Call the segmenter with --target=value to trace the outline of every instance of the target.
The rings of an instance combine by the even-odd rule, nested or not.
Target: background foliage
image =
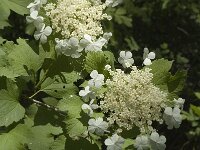
[[[172,71],[184,69],[188,70],[188,76],[182,97],[186,99],[184,116],[185,120],[179,129],[170,132],[164,129],[160,129],[168,139],[167,148],[171,150],[176,149],[200,149],[199,141],[200,137],[200,97],[198,92],[200,91],[200,25],[200,1],[196,0],[124,0],[124,3],[115,8],[109,8],[105,11],[113,16],[112,22],[104,22],[104,28],[113,33],[111,44],[108,48],[117,56],[120,50],[131,50],[137,56],[142,56],[143,48],[146,47],[156,52],[158,58],[166,58],[174,61]],[[12,60],[4,60],[2,47],[0,47],[1,52],[0,55],[1,59],[0,66],[4,63],[10,65],[11,69],[0,68],[5,69],[4,73],[8,75],[10,79],[18,76],[24,76],[28,73],[36,82],[39,77],[34,75],[42,65],[42,61],[44,61],[43,68],[49,68],[48,64],[52,64],[52,69],[40,74],[55,74],[60,67],[56,68],[59,64],[68,63],[61,58],[59,62],[52,63],[51,58],[55,56],[50,52],[44,52],[41,48],[35,47],[35,53],[30,50],[30,45],[35,45],[29,33],[24,15],[28,13],[26,6],[31,1],[19,0],[1,0],[0,7],[0,44],[4,44],[5,39],[14,42],[6,42],[7,49],[15,49],[15,52],[7,54]],[[41,145],[40,149],[46,149],[50,144],[51,149],[62,149],[58,146],[65,140],[66,136],[60,136],[52,143],[54,137],[63,132],[61,128],[45,124],[50,121],[53,125],[66,126],[61,122],[64,118],[55,112],[31,105],[25,115],[35,118],[36,127],[30,128],[22,124],[8,126],[8,129],[0,129],[0,132],[6,132],[7,134],[0,135],[1,140],[0,145],[4,145],[7,139],[13,139],[9,145],[11,150],[13,146],[20,149],[22,144],[29,142],[28,147],[35,148],[43,140],[48,145]],[[5,118],[16,121],[20,120],[25,111],[21,105],[26,106],[30,106],[29,102],[23,101],[17,102],[18,95],[13,95],[13,91],[17,90],[16,85],[9,79],[6,86],[10,89],[1,91],[1,100],[7,97],[8,101],[0,104],[0,106],[6,104],[13,105],[13,112],[8,116],[0,115],[0,125],[10,125],[10,121]],[[72,78],[61,85],[57,83],[58,77],[55,79],[50,78],[40,85],[42,92],[60,98],[68,99],[70,94],[72,96],[77,89],[72,83],[80,78],[74,74],[64,74]],[[79,124],[79,113],[69,114],[67,128],[64,127],[72,137],[83,132],[85,127],[74,132],[70,125],[75,123]],[[59,108],[64,111],[69,111],[70,107],[66,107],[64,99],[58,102],[53,98],[50,99],[45,97],[42,101],[48,101],[48,103],[58,103]],[[78,97],[74,96],[76,104],[71,103],[71,106],[77,105],[81,106],[82,104]],[[70,87],[71,92],[64,96],[62,95],[65,91],[64,87]],[[23,88],[19,88],[18,93],[26,92],[31,94],[35,90],[24,91]],[[17,40],[19,37],[31,40],[28,46],[23,40]],[[31,140],[42,130],[42,132],[36,141]],[[26,118],[26,124],[32,127],[32,122]],[[25,63],[27,67],[27,71],[19,67]],[[21,50],[19,45],[14,44],[19,43],[27,48]],[[14,63],[19,61],[11,58],[16,58],[20,59],[26,57],[19,63]],[[136,57],[136,62],[141,63],[142,58]],[[52,90],[55,86],[60,89],[59,92]],[[85,66],[87,70],[91,70],[92,65]],[[23,83],[17,83],[17,86],[24,87]],[[22,78],[25,82],[33,79]],[[37,62],[29,61],[34,58],[38,60]],[[49,116],[49,118],[41,119],[39,115],[44,117]],[[30,140],[24,137],[31,134]],[[1,83],[5,82],[4,78],[0,78]],[[15,72],[10,72],[13,68],[17,68]],[[32,87],[34,83],[30,82],[28,86]],[[6,108],[5,114],[10,111]],[[5,89],[2,84],[0,88]],[[45,46],[50,48],[50,44]],[[82,142],[87,145],[86,141]],[[96,149],[95,146],[90,148]],[[57,122],[53,121],[57,118]],[[51,118],[52,115],[56,118]],[[1,150],[5,147],[0,147]],[[74,62],[76,65],[78,62]]]

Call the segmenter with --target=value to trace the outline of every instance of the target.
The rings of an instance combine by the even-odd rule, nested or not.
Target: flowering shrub
[[[5,150],[16,149],[46,150],[51,149],[55,150],[70,149],[97,149],[118,150],[132,148],[134,147],[139,150],[144,149],[161,150],[166,148],[166,137],[159,132],[158,127],[162,126],[169,129],[178,128],[182,122],[181,111],[183,109],[184,99],[178,97],[178,93],[182,90],[185,77],[184,72],[180,71],[173,75],[170,72],[172,62],[165,59],[155,59],[156,54],[144,47],[143,61],[140,65],[136,66],[133,54],[129,51],[121,51],[117,60],[112,52],[108,51],[107,46],[112,35],[112,32],[104,32],[101,23],[102,19],[112,19],[103,11],[107,7],[114,7],[121,3],[121,0],[106,0],[105,2],[89,0],[60,0],[56,1],[36,0],[27,5],[30,12],[26,17],[27,22],[34,31],[33,36],[35,40],[31,42],[24,39],[18,39],[17,44],[12,42],[8,41],[1,45],[0,50],[0,118],[0,126],[2,130],[0,137],[0,148]],[[132,134],[125,134],[129,132]]]

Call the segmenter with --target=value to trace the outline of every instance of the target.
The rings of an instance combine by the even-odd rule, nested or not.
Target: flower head
[[[150,54],[148,48],[144,48],[143,59],[144,59],[143,64],[147,66],[147,65],[151,65],[152,64],[151,60],[155,59],[155,53],[154,52],[150,52]]]
[[[175,99],[173,100],[175,104],[175,108],[176,106],[179,107],[180,109],[184,109],[183,108],[185,102],[185,99],[179,98],[177,99]]]
[[[39,25],[43,23],[44,18],[40,16],[38,16],[38,11],[35,10],[31,12],[30,16],[27,16],[26,19],[28,23],[34,23],[35,27],[39,27]]]
[[[165,150],[166,146],[165,144],[166,140],[165,136],[161,135],[160,137],[159,134],[156,132],[152,132],[152,134],[150,136],[150,144],[152,149],[155,150]]]
[[[104,142],[107,147],[107,150],[122,150],[122,145],[123,145],[125,140],[121,137],[116,134],[112,135],[112,137],[106,139],[105,142]]]
[[[101,117],[97,118],[96,120],[94,119],[90,119],[88,123],[89,124],[88,129],[88,131],[92,133],[96,133],[98,135],[102,135],[105,133],[103,132],[107,132],[108,124],[107,122],[103,121],[103,118],[99,118]]]
[[[168,126],[168,129],[173,129],[173,127],[178,128],[179,128],[180,125],[182,121],[182,118],[180,114],[180,109],[178,107],[174,107],[173,109],[170,107],[166,107],[164,112],[163,117],[167,126]]]
[[[106,0],[106,2],[105,2],[107,6],[115,7],[124,1],[122,0]]]
[[[93,70],[90,75],[92,79],[90,80],[89,80],[88,84],[90,87],[94,87],[99,88],[104,84],[104,75],[102,74],[98,74],[97,70]]]
[[[50,3],[48,4],[44,7],[46,11],[46,15],[50,17],[52,24],[53,30],[54,28],[56,32],[61,32],[62,36],[66,38],[75,37],[79,39],[83,38],[84,34],[87,34],[92,36],[93,37],[97,37],[102,34],[103,34],[103,32],[101,24],[101,20],[108,18],[107,14],[104,14],[103,11],[106,7],[106,5],[100,1],[92,2],[94,1],[86,0],[57,0],[57,2],[55,3]]]
[[[151,129],[151,121],[158,121],[158,122],[162,121],[162,109],[166,107],[167,98],[167,94],[162,91],[152,83],[153,75],[148,68],[141,70],[137,69],[134,65],[130,74],[125,74],[122,70],[118,69],[115,71],[110,71],[111,79],[107,79],[104,86],[107,86],[107,91],[105,92],[101,102],[100,101],[100,106],[104,112],[109,113],[108,122],[109,120],[110,124],[117,123],[121,127],[125,128],[130,129],[135,125],[140,128],[141,132],[146,132],[146,126],[150,127],[147,129]]]
[[[85,50],[86,52],[91,51],[96,51],[94,52],[98,51],[102,51],[102,47],[106,45],[108,42],[108,41],[112,35],[112,33],[104,33],[103,37],[101,37],[95,41],[93,40],[91,36],[86,34],[84,36],[84,40],[83,38],[80,42],[85,48]]]
[[[132,57],[132,53],[130,51],[124,52],[126,51],[121,51],[120,53],[120,57],[118,59],[119,63],[122,64],[123,67],[126,68],[131,67],[134,62],[134,59]]]
[[[149,137],[146,135],[140,135],[139,137],[138,135],[135,141],[135,145],[134,143],[135,148],[137,148],[137,150],[144,150],[149,149],[150,146],[149,141]]]
[[[80,96],[84,99],[88,99],[89,98],[94,99],[95,97],[94,93],[91,91],[90,92],[90,88],[91,87],[87,86],[86,85],[85,90],[80,90],[79,95]]]
[[[38,26],[38,29],[34,34],[35,39],[38,40],[40,39],[41,44],[42,43],[46,43],[47,41],[47,36],[49,36],[52,32],[52,30],[50,26],[45,27],[45,24],[41,24],[39,28]]]

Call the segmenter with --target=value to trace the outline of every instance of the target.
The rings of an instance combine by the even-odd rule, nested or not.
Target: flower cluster
[[[149,68],[145,68],[144,70],[140,70],[133,66],[130,74],[125,74],[122,70],[118,69],[115,71],[109,71],[113,79],[108,79],[105,83],[108,89],[105,93],[102,101],[100,106],[104,112],[110,112],[110,117],[109,115],[108,119],[111,125],[115,122],[121,127],[128,129],[130,129],[135,125],[139,127],[143,133],[148,131],[152,131],[153,129],[151,125],[153,120],[154,121],[162,122],[162,109],[166,107],[167,98],[167,94],[163,92],[157,87],[152,83],[153,74],[151,73]]]
[[[79,58],[81,56],[81,52],[84,50],[86,51],[84,52],[93,51],[102,51],[102,48],[104,45],[105,47],[108,42],[108,41],[112,35],[111,33],[104,33],[103,36],[99,37],[96,41],[92,39],[92,37],[91,36],[86,34],[83,39],[79,40],[79,39],[75,37],[71,37],[70,39],[59,40],[58,38],[55,39],[56,43],[56,44],[55,48],[58,54],[62,54],[67,56],[71,56],[73,58]]]
[[[44,18],[42,16],[38,16],[40,9],[42,6],[43,5],[47,3],[47,0],[35,0],[34,2],[29,4],[29,5],[26,7],[30,9],[30,16],[27,16],[26,19],[28,23],[33,23],[33,24],[36,28],[37,29],[34,35],[34,36],[36,40],[40,40],[41,43],[46,43],[47,41],[47,36],[49,36],[52,32],[52,28],[49,26],[46,27],[45,23],[44,25]]]
[[[112,19],[106,14],[102,11],[106,8],[106,4],[105,4],[100,1],[95,1],[97,2],[86,0],[57,0],[56,5],[55,3],[51,3],[47,4],[44,8],[46,11],[46,15],[50,17],[52,24],[53,30],[54,28],[57,33],[61,33],[61,35],[65,38],[75,37],[79,39],[81,39],[84,35],[85,34],[91,35],[92,37],[96,37],[102,34],[103,34],[102,26],[101,25],[101,21],[104,19]]]

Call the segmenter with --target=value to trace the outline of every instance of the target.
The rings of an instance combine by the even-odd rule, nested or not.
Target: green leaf
[[[5,41],[7,41],[1,37],[0,38],[0,44],[1,44]]]
[[[17,13],[21,15],[28,14],[29,12],[29,10],[27,8],[28,4],[32,1],[30,0],[16,0],[18,1],[14,0],[1,0],[1,6],[4,7],[4,13],[5,11],[7,16],[9,9],[10,9]],[[0,11],[2,10],[1,8]]]
[[[55,79],[47,78],[45,81],[41,86],[40,92],[41,91],[42,91],[46,93],[51,96],[55,97],[56,98],[63,98],[64,95],[68,95],[75,94],[77,91],[77,87],[73,84],[72,83],[68,84],[64,83],[60,83],[54,80]]]
[[[88,52],[86,57],[85,68],[88,73],[90,73],[94,70],[96,70],[100,73],[104,73],[106,71],[104,70],[106,65],[111,65],[113,69],[114,65],[114,61],[115,61],[113,54],[110,52],[106,51],[104,52]]]
[[[75,137],[83,135],[83,134],[87,129],[87,127],[83,126],[83,125],[78,119],[74,118],[70,119],[68,119],[65,121],[66,125],[67,132],[68,134],[71,138],[75,138]]]
[[[196,114],[200,117],[200,107],[198,107],[194,105],[190,105],[190,107],[194,112]]]
[[[18,150],[25,149],[23,145],[28,143],[28,137],[30,138],[32,135],[32,133],[29,127],[25,125],[21,124],[18,125],[13,129],[7,133],[4,133],[0,135],[0,149],[3,150]]]
[[[125,139],[125,141],[122,147],[123,149],[124,150],[132,150],[133,148],[134,140],[132,139],[127,138],[129,139]]]
[[[26,42],[25,40],[19,39],[18,41],[17,39],[18,45],[13,43],[14,42],[7,42],[1,47],[0,48],[0,76],[5,76],[8,78],[14,79],[14,78],[22,75],[24,76],[28,76],[28,74],[33,73],[34,73],[41,67],[42,63],[39,59],[39,57]]]
[[[39,54],[38,56],[32,49],[26,42],[26,41],[22,39],[17,39],[18,45],[15,45],[15,49],[13,49],[11,53],[8,56],[10,60],[10,62],[13,67],[14,68],[18,70],[22,70],[22,72],[26,72],[25,67],[26,66],[28,70],[32,70],[36,72],[40,67],[41,67],[42,63],[39,58]]]
[[[200,99],[200,92],[195,92],[195,96],[199,99]]]
[[[43,125],[39,126],[32,127],[31,131],[33,132],[33,136],[35,136],[31,139],[30,140],[30,144],[29,142],[28,147],[32,150],[49,150],[51,146],[51,145],[54,141],[54,135],[58,135],[62,133],[62,128],[58,127],[55,127],[49,124],[46,125],[42,126]]]
[[[13,123],[14,122],[16,122],[23,118],[25,113],[25,109],[21,106],[18,100],[18,95],[17,97],[15,91],[11,91],[1,90],[0,93],[0,126],[7,126]]]
[[[52,144],[50,148],[50,150],[65,150],[66,137],[62,135],[63,136],[58,137]]]
[[[61,110],[63,111],[67,111],[68,113],[68,117],[71,118],[80,118],[81,107],[83,103],[79,96],[73,95],[67,95],[69,96],[65,96],[62,100],[60,100],[57,107]]]
[[[182,91],[185,84],[185,81],[187,76],[187,72],[185,71],[179,71],[173,76],[171,76],[168,82],[168,90],[171,94],[172,92],[176,94],[177,94],[181,91]]]
[[[172,65],[172,61],[170,61],[163,59],[159,59],[154,61],[153,62],[149,67],[151,70],[152,68],[151,73],[153,73],[153,83],[158,87],[165,91],[168,91],[167,83],[170,77],[170,75],[169,70],[170,70]]]

